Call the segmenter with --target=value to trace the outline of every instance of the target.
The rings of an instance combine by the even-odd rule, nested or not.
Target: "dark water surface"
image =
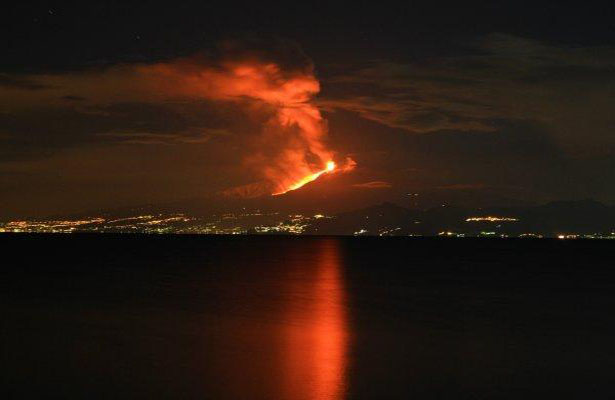
[[[16,235],[2,237],[0,358],[2,391],[14,398],[351,399],[606,398],[615,397],[615,301],[614,242],[595,241],[362,238],[154,236],[76,236]]]

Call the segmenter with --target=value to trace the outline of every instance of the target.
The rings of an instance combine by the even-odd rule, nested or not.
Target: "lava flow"
[[[275,195],[280,195],[297,189],[317,179],[322,175],[326,173],[330,173],[334,171],[336,166],[334,161],[327,161],[326,168],[303,178],[297,182],[291,185],[290,187],[283,191],[272,194]]]

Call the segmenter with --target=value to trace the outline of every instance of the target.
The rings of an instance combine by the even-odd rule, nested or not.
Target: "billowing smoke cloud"
[[[326,145],[327,125],[318,109],[311,101],[321,88],[315,76],[312,63],[297,49],[254,50],[235,43],[227,43],[217,55],[200,55],[150,64],[129,64],[113,66],[102,71],[89,71],[78,73],[32,76],[20,80],[40,90],[31,90],[24,102],[30,105],[37,99],[42,104],[65,101],[67,97],[82,96],[89,103],[107,104],[125,102],[144,102],[165,103],[200,100],[232,102],[261,119],[266,116],[260,128],[246,139],[244,152],[250,155],[239,160],[246,168],[250,168],[261,181],[227,190],[226,195],[254,196],[284,192],[306,177],[323,170],[335,155]],[[14,104],[19,103],[18,93],[3,93],[12,98]],[[351,166],[353,162],[345,161],[339,170],[343,171]]]
[[[325,144],[327,127],[319,111],[309,100],[321,90],[310,66],[299,69],[285,70],[278,64],[252,57],[223,61],[214,66],[207,65],[204,59],[194,58],[138,67],[139,73],[165,93],[173,92],[183,96],[194,96],[217,100],[237,101],[243,103],[247,100],[254,102],[249,106],[257,108],[267,107],[272,114],[259,133],[258,140],[254,141],[255,151],[245,162],[246,166],[259,169],[266,183],[230,190],[228,194],[253,195],[282,192],[304,177],[324,168],[325,164],[333,158],[333,154]]]

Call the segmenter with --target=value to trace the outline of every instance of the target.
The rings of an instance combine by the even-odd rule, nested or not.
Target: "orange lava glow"
[[[286,189],[282,191],[272,194],[275,195],[280,195],[288,192],[294,190],[298,189],[310,182],[314,181],[324,174],[333,172],[335,169],[335,163],[332,161],[328,161],[325,168],[315,173],[308,175],[296,182],[292,184]]]
[[[310,61],[300,55],[298,62],[289,63],[287,58],[276,52],[252,51],[228,44],[222,48],[228,55],[201,54],[154,63],[123,64],[99,70],[89,70],[76,73],[33,76],[36,81],[41,80],[41,86],[50,90],[30,91],[28,96],[17,98],[10,92],[11,100],[21,111],[22,100],[41,105],[65,106],[65,99],[77,93],[84,93],[89,107],[106,107],[111,104],[140,104],[168,109],[182,122],[177,131],[163,135],[151,133],[121,132],[105,132],[103,136],[132,143],[176,142],[183,144],[194,143],[200,146],[210,142],[212,149],[224,142],[230,144],[225,158],[233,160],[233,168],[229,168],[228,188],[220,188],[225,195],[243,197],[257,197],[283,193],[298,188],[322,175],[314,166],[332,171],[326,163],[335,158],[342,163],[342,156],[329,147],[328,125],[314,99],[320,91],[320,84]],[[333,167],[337,172],[348,172],[349,162]],[[198,110],[203,107],[202,122]]]
[[[310,100],[320,91],[320,83],[315,77],[311,66],[289,69],[272,62],[252,58],[225,60],[213,66],[197,58],[187,58],[165,63],[143,66],[138,69],[140,74],[147,77],[147,81],[156,83],[155,92],[174,93],[179,97],[208,99],[235,102],[253,112],[265,110],[270,116],[263,126],[252,151],[244,160],[247,169],[258,172],[262,180],[262,189],[255,193],[280,194],[300,187],[330,170],[314,172],[312,168],[313,160],[323,163],[333,158],[333,151],[326,146],[327,126],[319,110]],[[238,193],[248,193],[239,189]]]

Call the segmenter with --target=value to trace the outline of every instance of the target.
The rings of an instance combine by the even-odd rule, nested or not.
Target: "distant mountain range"
[[[338,235],[437,235],[502,236],[539,235],[548,236],[571,235],[589,235],[596,234],[611,235],[615,230],[615,208],[590,199],[581,201],[558,201],[539,206],[502,207],[484,208],[468,208],[444,206],[422,210],[406,208],[387,202],[374,206],[339,214],[332,218],[318,220],[309,226],[304,233],[309,234]]]

